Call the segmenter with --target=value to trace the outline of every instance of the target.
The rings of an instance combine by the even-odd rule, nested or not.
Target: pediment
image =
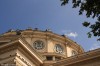
[[[7,43],[0,46],[0,49],[1,51],[0,51],[0,54],[3,54],[3,53],[9,52],[14,50],[15,56],[17,57],[15,59],[17,60],[19,59],[22,60],[23,62],[28,62],[27,64],[29,64],[29,62],[28,61],[30,61],[30,64],[32,64],[32,63],[38,66],[39,65],[43,64],[43,59],[42,56],[38,53],[28,43],[28,42],[24,40],[24,38],[20,38],[14,41],[11,41],[11,42]],[[15,50],[17,50],[15,51]],[[23,59],[25,59],[23,60]],[[27,60],[29,60],[27,61]],[[6,49],[5,48],[6,48]]]

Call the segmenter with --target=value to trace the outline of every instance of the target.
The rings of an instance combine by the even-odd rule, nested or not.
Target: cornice
[[[21,56],[16,55],[16,57],[20,59],[22,61],[28,66],[32,66],[32,65],[28,63],[25,59],[20,57]],[[18,61],[16,58],[15,61]]]
[[[30,62],[36,65],[37,66],[41,64],[40,61],[36,60],[38,59],[33,56],[28,52],[26,51],[28,50],[21,48],[23,47],[18,47],[18,50],[17,55],[22,61],[28,63],[30,66],[31,64],[30,65],[29,62]],[[24,55],[25,56],[20,55],[20,53]],[[25,57],[28,59],[27,61],[25,58]],[[33,61],[33,59],[34,59],[34,60]],[[28,60],[29,60],[29,61],[28,62]]]
[[[74,47],[80,48],[78,50],[80,49],[81,50],[81,52],[84,52],[83,48],[75,42],[70,39],[64,36],[59,35],[52,32],[48,32],[48,31],[33,31],[33,33],[30,33],[30,32],[28,33],[28,32],[26,34],[22,35],[23,37],[29,37],[30,36],[30,37],[36,37],[36,38],[44,38],[44,39],[54,40],[54,41],[57,41],[63,43],[63,44],[71,44],[70,46],[72,45]],[[30,34],[29,33],[30,33]]]
[[[67,46],[69,46],[74,49],[78,50],[79,53],[84,53],[84,49],[76,42],[75,42],[67,37],[65,37],[65,41]]]
[[[67,43],[67,46],[72,48],[78,52],[78,54],[84,53],[84,52],[83,48],[79,45],[70,43]]]
[[[4,58],[0,58],[0,61],[11,58],[15,58],[16,54],[15,55],[11,55]]]
[[[3,35],[5,36],[0,36],[0,41],[3,42],[1,41],[6,41],[10,42],[18,39],[18,37],[19,39],[21,35],[6,35],[8,36]]]
[[[34,55],[30,53],[27,49],[22,47],[21,45],[19,48],[18,46],[18,50],[17,55],[24,59],[25,60],[23,56],[20,56],[20,53],[24,55],[25,57],[38,66],[40,64],[42,64],[38,59],[37,57],[33,56]],[[34,59],[34,60],[33,61],[33,59]]]
[[[12,50],[16,48],[17,50],[18,47],[22,47],[23,49],[27,50],[27,52],[33,56],[35,57],[33,58],[36,58],[39,63],[43,63],[43,60],[41,56],[27,43],[23,43],[26,41],[24,41],[20,38],[16,40],[8,43],[0,46],[0,50],[3,50],[1,51],[0,52],[0,53],[4,53],[8,51]]]
[[[100,58],[100,48],[98,49],[87,52],[85,52],[86,53],[80,54],[80,55],[73,56],[65,59],[66,59],[59,61],[55,64],[53,66],[60,66],[60,65],[67,66],[67,65],[73,64],[73,63],[78,63],[78,62],[86,61],[86,60],[89,60],[94,58]],[[60,65],[59,65],[60,64]]]
[[[28,49],[36,54],[36,56],[39,56],[36,58],[41,58],[39,59],[43,60],[43,57],[32,48],[28,43],[28,42],[25,41],[24,38],[19,38],[19,42],[21,42],[25,47],[26,44],[27,48],[25,49]],[[23,44],[23,43],[24,43],[25,44]]]
[[[50,55],[48,56],[57,56],[61,57],[66,58],[66,55],[54,53],[41,53],[42,55],[46,56]]]
[[[50,31],[47,31],[35,30],[30,29],[32,30],[28,29],[25,29],[27,30],[22,30],[20,35],[26,36],[29,35],[27,36],[31,35],[32,38],[32,35],[37,35],[44,36],[42,35],[46,36],[59,39],[59,40],[63,40],[63,41],[67,40],[73,42],[75,42],[65,36],[59,35]],[[16,35],[16,31],[12,31],[14,32],[9,32],[2,34],[4,35],[0,37],[7,36],[19,36],[17,35]]]
[[[62,36],[49,31],[45,31],[35,30],[25,30],[21,31],[21,34],[19,34],[26,37],[31,35],[32,38],[34,35],[44,36],[48,36],[53,38],[57,38],[61,40],[65,40],[65,37]],[[7,37],[13,36],[11,37],[15,36],[19,36],[15,34],[17,33],[15,32],[6,32],[8,33],[4,33],[3,36],[0,37],[2,37],[9,36]],[[13,35],[13,33],[14,33],[14,34]]]
[[[44,65],[46,63],[50,63],[51,64],[56,63],[56,61],[44,61]]]
[[[18,46],[18,45],[12,43],[18,42],[16,41],[12,41],[12,42],[4,44],[0,46],[0,50],[3,50],[1,51],[0,52],[0,54],[5,53],[12,50],[16,49]]]
[[[52,40],[52,41],[56,41],[63,44],[66,44],[67,46],[70,46],[72,48],[76,49],[79,53],[83,53],[84,51],[83,48],[75,42],[70,39],[68,37],[62,36],[57,34],[49,31],[32,30],[32,29],[22,30],[20,35],[17,35],[14,32],[8,32],[7,34],[5,33],[3,36],[0,37],[1,38],[4,40],[6,38],[6,39],[10,39],[13,40],[13,39],[17,39],[20,38],[22,36],[23,38],[27,38],[28,37],[29,38],[30,37],[30,38],[40,38],[40,39]],[[12,33],[10,34],[10,33]],[[6,34],[6,35],[5,34]],[[12,34],[12,35],[11,35]],[[15,35],[14,34],[15,34]]]

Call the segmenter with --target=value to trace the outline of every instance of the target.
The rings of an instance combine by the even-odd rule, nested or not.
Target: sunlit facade
[[[34,29],[29,28],[25,30],[19,30],[13,31],[15,30],[10,30],[0,36],[0,65],[3,66],[7,65],[18,66],[100,66],[100,49],[92,50],[94,51],[84,52],[84,51],[82,47],[75,42],[64,35],[59,35],[52,32],[51,30],[47,29],[44,31],[42,31],[36,28]]]

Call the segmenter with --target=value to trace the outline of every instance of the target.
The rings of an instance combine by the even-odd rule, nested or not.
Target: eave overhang
[[[80,63],[86,61],[96,59],[96,58],[100,60],[100,48],[90,51],[86,52],[82,54],[70,57],[67,58],[59,61],[56,63],[52,65],[54,66],[68,66],[72,64]]]

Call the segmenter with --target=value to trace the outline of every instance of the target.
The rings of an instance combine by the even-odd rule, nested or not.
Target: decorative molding
[[[25,47],[29,52],[33,54],[32,52],[33,52],[37,55],[34,55],[39,57],[37,58],[43,60],[43,59],[41,55],[39,55],[39,53],[34,50],[28,43],[29,42],[26,42],[23,38],[19,38],[19,42],[24,46],[22,47]],[[28,48],[26,48],[26,47],[27,47]],[[41,60],[41,62],[42,62],[42,61]]]
[[[39,54],[37,54],[37,52],[27,42],[22,40],[22,38],[19,38],[19,39],[3,45],[4,45],[0,46],[0,50],[2,50],[2,51],[0,51],[1,54],[10,51],[11,50],[17,49],[18,47],[22,47],[24,49],[27,50],[31,55],[35,53],[36,54],[36,57],[35,58],[37,57],[38,61],[43,63],[43,61],[39,59],[42,59],[42,56],[40,56]],[[24,44],[23,42],[25,42]],[[37,56],[38,56],[38,57]]]
[[[17,48],[17,46],[13,45],[12,46],[8,46],[0,47],[0,50],[1,50],[3,51],[0,51],[0,53],[1,54],[8,52]]]
[[[66,58],[66,55],[61,54],[57,53],[40,53],[45,56],[46,56],[50,55],[48,56],[59,56],[65,58]]]
[[[53,65],[55,66],[66,65],[73,64],[79,62],[85,61],[90,59],[97,58],[97,57],[100,58],[100,48],[95,50],[87,52],[86,52],[82,54],[74,56],[72,56],[63,60],[59,61],[55,64]]]
[[[15,57],[17,55],[15,54],[13,55],[11,55],[4,58],[0,58],[0,61],[10,58]]]
[[[79,52],[77,53],[83,53],[84,51],[81,46],[76,43],[68,38],[64,36],[59,35],[52,32],[47,31],[33,30],[28,29],[26,30],[22,30],[20,35],[16,35],[16,31],[14,34],[9,32],[4,34],[2,34],[4,35],[0,37],[0,40],[8,40],[6,39],[12,40],[10,42],[5,44],[2,46],[0,46],[0,49],[2,49],[2,51],[0,51],[0,53],[4,53],[10,51],[11,50],[15,50],[13,49],[18,48],[16,49],[22,51],[23,54],[27,57],[28,57],[28,59],[32,61],[33,62],[37,62],[35,63],[38,65],[37,63],[42,64],[44,60],[42,56],[43,54],[43,56],[50,55],[55,56],[59,56],[63,58],[66,58],[67,54],[67,52],[63,53],[64,54],[54,53],[49,53],[46,51],[41,53],[41,51],[39,56],[39,53],[35,50],[33,49],[27,41],[26,42],[24,38],[34,38],[45,39],[45,40],[47,43],[49,39],[50,40],[54,43],[59,43],[64,47],[64,51],[68,50],[66,48],[66,46],[68,46],[77,51]],[[17,57],[29,66],[31,65],[23,58],[18,56],[17,56]],[[70,63],[71,60],[72,62],[72,59],[68,60],[70,61],[66,60]],[[79,56],[78,58],[80,61],[80,56],[78,55]],[[33,61],[32,60],[33,57],[36,61],[33,60]],[[48,47],[47,47],[44,48],[48,49]],[[76,55],[76,59],[77,61],[77,57]],[[64,60],[63,63],[65,63]],[[28,56],[30,55],[31,57]],[[47,46],[47,44],[45,45]]]
[[[16,36],[18,38],[20,36],[25,37],[23,38],[28,37],[33,38],[31,37],[36,38],[47,39],[51,39],[51,40],[59,42],[63,44],[67,44],[65,43],[67,42],[73,45],[73,46],[70,46],[72,47],[74,46],[77,47],[79,51],[79,48],[81,50],[83,50],[79,52],[84,52],[84,51],[78,44],[66,37],[56,34],[52,32],[45,31],[37,30],[22,30],[21,33],[21,35],[6,35],[5,37],[5,35],[1,37],[7,38],[8,36],[8,39],[13,39],[11,40],[15,39]],[[7,32],[10,33],[12,34],[12,32]],[[5,32],[4,34],[6,34]],[[16,31],[15,30],[15,32],[16,32]]]
[[[17,55],[15,56],[20,59],[22,61],[28,66],[32,66],[30,63],[23,58]],[[17,62],[17,59],[16,60]]]

